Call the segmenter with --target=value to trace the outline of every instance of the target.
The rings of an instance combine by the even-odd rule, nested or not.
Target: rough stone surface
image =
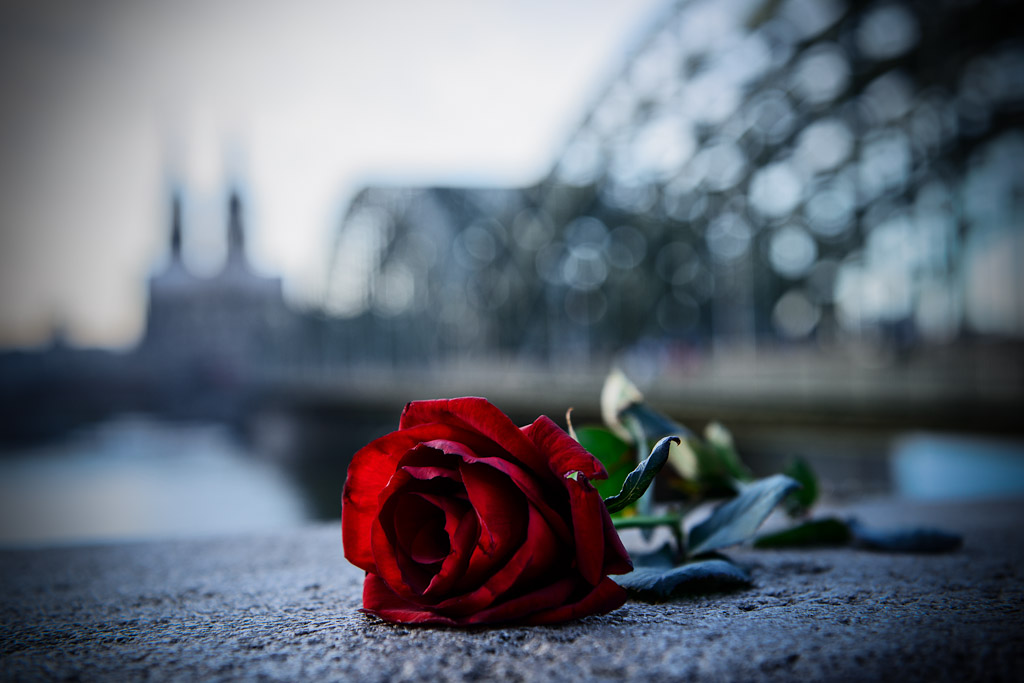
[[[932,524],[965,534],[964,548],[951,554],[927,556],[891,555],[848,549],[801,551],[732,550],[728,554],[752,571],[753,588],[659,604],[632,602],[614,613],[555,627],[448,630],[392,626],[358,612],[362,576],[342,558],[339,525],[323,525],[277,536],[0,552],[0,675],[3,679],[232,680],[591,680],[1024,680],[1024,531],[1024,500],[930,506],[881,501],[845,509],[876,525]]]

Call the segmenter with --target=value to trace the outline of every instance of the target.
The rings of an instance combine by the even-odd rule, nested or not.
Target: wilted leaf
[[[754,482],[743,487],[737,496],[716,508],[708,519],[693,528],[689,536],[689,551],[692,556],[739,543],[751,538],[776,505],[789,493],[799,486],[798,482],[784,475],[775,475]]]
[[[855,519],[849,519],[848,525],[856,544],[867,549],[888,552],[919,553],[933,553],[948,552],[959,548],[963,543],[960,535],[935,528],[918,527],[884,530],[867,527]]]
[[[606,507],[611,514],[626,507],[640,498],[652,483],[654,478],[664,465],[668,457],[669,447],[672,442],[678,441],[678,437],[666,437],[659,441],[646,459],[628,474],[619,493],[605,500]]]
[[[664,600],[672,597],[730,590],[749,585],[750,581],[749,577],[743,569],[729,561],[721,559],[709,559],[690,563],[669,569],[661,568],[640,567],[625,575],[611,577],[635,597],[650,600]]]
[[[602,417],[607,427],[622,439],[627,441],[631,438],[628,431],[621,421],[620,414],[629,406],[643,401],[643,396],[637,388],[620,369],[614,368],[607,376],[603,386],[600,398],[600,405]]]
[[[793,492],[786,498],[785,507],[788,514],[795,517],[805,514],[816,503],[819,493],[819,489],[816,475],[807,462],[803,459],[798,457],[791,461],[783,473],[792,478],[801,484],[801,488]]]
[[[832,518],[821,519],[808,521],[781,531],[757,537],[754,542],[754,546],[760,548],[788,548],[803,547],[836,546],[846,545],[853,538],[849,528],[842,520]]]
[[[731,433],[719,422],[711,422],[706,426],[704,435],[707,441],[715,445],[731,449],[734,449],[734,441]]]
[[[696,455],[686,440],[682,440],[678,443],[670,445],[669,462],[675,471],[684,479],[688,481],[696,481],[699,474],[699,469]]]
[[[595,480],[591,482],[597,489],[602,498],[613,496],[621,490],[627,476],[631,472],[635,465],[632,447],[609,430],[602,427],[581,427],[575,431],[576,439],[584,448],[598,459],[603,464],[609,475],[607,480]]]

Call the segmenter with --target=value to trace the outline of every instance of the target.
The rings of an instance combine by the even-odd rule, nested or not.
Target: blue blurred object
[[[891,460],[894,488],[897,493],[908,498],[924,500],[959,499],[1024,495],[1024,443],[1016,441],[928,434],[917,434],[900,439],[894,447]]]

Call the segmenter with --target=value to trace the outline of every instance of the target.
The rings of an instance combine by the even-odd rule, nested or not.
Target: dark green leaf
[[[785,505],[788,514],[795,517],[805,514],[814,504],[817,500],[819,493],[817,478],[814,472],[805,460],[798,457],[793,460],[783,472],[801,484],[801,488],[793,492],[786,498]]]
[[[630,404],[620,412],[619,417],[623,421],[627,418],[631,418],[637,421],[643,432],[649,440],[659,439],[666,436],[677,436],[681,438],[687,438],[692,436],[692,432],[683,426],[649,407],[646,403],[639,402]]]
[[[700,493],[702,497],[721,497],[734,495],[740,487],[735,477],[730,474],[727,467],[722,463],[714,446],[696,437],[691,437],[686,441],[696,459]]]
[[[611,514],[626,507],[640,498],[652,483],[654,478],[664,465],[668,457],[670,443],[680,440],[676,437],[666,437],[659,441],[646,459],[642,462],[627,476],[619,493],[605,500],[606,507]]]
[[[638,515],[629,517],[619,517],[612,520],[615,528],[619,530],[633,528],[653,528],[659,526],[668,526],[679,525],[682,520],[682,516],[677,514],[667,514],[669,515],[651,516],[642,516]]]
[[[754,542],[754,546],[760,548],[785,548],[847,545],[851,539],[851,533],[846,523],[838,519],[832,518],[821,519],[808,521],[775,533],[767,534],[757,537]]]
[[[687,445],[695,457],[697,476],[703,496],[709,497],[733,495],[742,488],[742,483],[751,480],[752,476],[740,459],[727,432],[718,424],[709,425],[707,432],[711,436],[716,437],[705,440],[692,436],[687,439]]]
[[[595,480],[591,482],[597,489],[603,499],[612,496],[621,490],[627,476],[635,465],[632,447],[609,430],[602,427],[581,427],[575,431],[576,438],[580,444],[603,464],[609,475],[607,480]]]
[[[689,536],[689,551],[692,556],[739,543],[751,538],[776,505],[789,493],[799,486],[798,482],[784,475],[775,475],[744,486],[737,496],[716,508],[709,518],[693,528]]]
[[[848,524],[856,545],[867,549],[888,552],[919,553],[932,553],[949,552],[962,546],[962,537],[957,534],[934,528],[921,527],[884,530],[867,527],[855,519],[849,519]]]
[[[635,597],[650,600],[662,600],[682,595],[689,595],[730,590],[746,586],[750,583],[749,577],[743,569],[729,561],[721,559],[710,559],[690,563],[669,569],[663,569],[642,567],[624,575],[611,577]]]

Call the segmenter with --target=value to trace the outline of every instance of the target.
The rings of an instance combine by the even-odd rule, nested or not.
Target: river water
[[[142,416],[123,416],[95,426],[56,443],[17,450],[0,451],[0,546],[19,546],[195,536],[267,531],[297,526],[312,517],[302,493],[279,465],[260,458],[250,451],[223,425],[169,423]]]

